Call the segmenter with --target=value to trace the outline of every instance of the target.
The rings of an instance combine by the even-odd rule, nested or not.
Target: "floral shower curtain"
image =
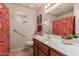
[[[62,36],[65,36],[71,34],[75,34],[75,17],[74,16],[71,16],[63,18],[53,21],[53,24],[52,22],[53,28],[52,26],[53,30],[52,29],[53,33],[54,34]]]
[[[10,25],[9,18],[9,11],[5,4],[1,3],[0,4],[0,56],[4,56],[9,55],[10,49],[10,34],[9,31],[10,33],[9,29]]]

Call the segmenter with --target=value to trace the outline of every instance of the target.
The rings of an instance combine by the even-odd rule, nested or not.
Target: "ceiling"
[[[73,11],[73,7],[74,3],[61,3],[61,4],[57,6],[57,7],[50,10],[47,14],[52,14],[50,15],[58,16],[62,15],[71,11]],[[26,8],[35,9],[33,10],[38,10],[45,4],[43,3],[15,3],[15,5],[21,6]],[[53,7],[53,6],[52,5],[52,7]]]
[[[71,3],[62,3],[62,4],[58,6],[47,13],[55,16],[59,16],[62,15],[71,11],[73,11],[73,5],[75,4]]]
[[[32,9],[37,10],[42,7],[43,3],[15,3],[15,5],[16,5],[28,8]]]

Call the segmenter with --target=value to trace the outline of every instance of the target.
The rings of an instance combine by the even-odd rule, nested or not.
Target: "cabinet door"
[[[38,50],[37,46],[34,45],[33,48],[33,54],[34,56],[38,56]]]
[[[53,49],[50,49],[50,56],[65,56],[65,55]]]
[[[51,56],[59,56],[55,51],[51,50],[50,53]]]
[[[40,49],[39,51],[39,56],[46,56]]]
[[[47,55],[49,55],[49,47],[42,43],[36,40],[34,40],[34,44],[37,46],[39,46],[37,47]]]

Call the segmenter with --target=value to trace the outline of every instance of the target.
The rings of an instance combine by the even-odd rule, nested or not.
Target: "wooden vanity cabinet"
[[[35,39],[32,40],[34,41],[33,48],[33,52],[34,56],[46,56],[50,54],[48,54],[49,52],[48,48],[49,49],[46,45],[45,45],[39,41]]]
[[[52,48],[50,48],[50,56],[65,56],[65,55]]]
[[[33,45],[33,54],[34,56],[38,56],[38,50],[37,46]]]
[[[46,56],[46,54],[44,54],[40,49],[39,51],[39,56]]]
[[[33,47],[33,55],[36,56],[63,56],[65,55],[52,48],[48,46],[34,38],[33,39],[34,42]]]

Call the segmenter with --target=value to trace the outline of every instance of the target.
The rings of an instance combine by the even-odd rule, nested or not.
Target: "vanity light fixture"
[[[50,3],[46,5],[45,8],[47,9],[51,7],[57,3],[52,3],[54,4]]]
[[[47,9],[47,6],[44,7]]]
[[[50,3],[46,5],[45,7],[47,10],[48,6],[49,8],[51,4]]]
[[[48,8],[51,4],[47,4]]]

